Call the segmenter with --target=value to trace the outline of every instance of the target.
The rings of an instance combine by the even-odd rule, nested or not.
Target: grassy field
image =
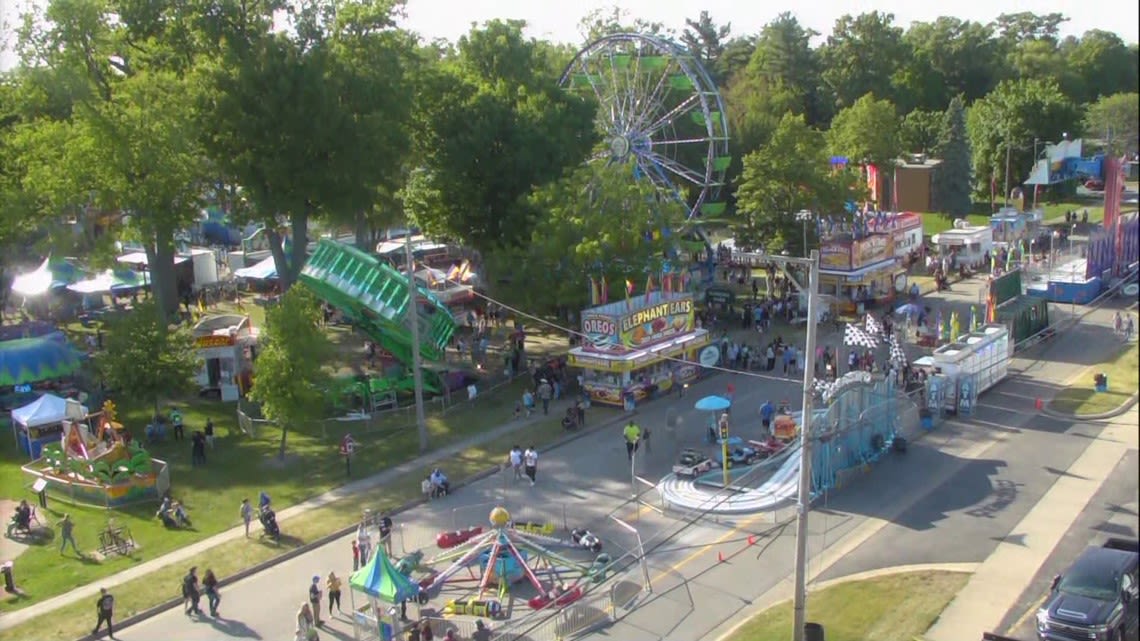
[[[922,636],[955,595],[968,581],[969,575],[965,573],[937,572],[914,572],[838,584],[810,594],[808,600],[808,619],[823,625],[828,641],[908,641]],[[728,641],[783,641],[791,637],[793,615],[791,602],[785,602],[757,615],[729,636]]]
[[[154,516],[156,504],[146,503],[110,512],[96,507],[70,505],[52,499],[47,510],[41,510],[40,519],[58,521],[66,511],[74,518],[78,543],[86,553],[98,548],[98,534],[106,527],[108,516],[129,529],[141,548],[131,558],[113,557],[100,562],[76,558],[71,552],[62,560],[55,545],[32,546],[18,558],[19,580],[27,598],[10,597],[2,603],[5,610],[14,610],[99,579],[239,524],[239,502],[248,496],[255,505],[259,491],[266,491],[282,509],[346,482],[343,459],[338,455],[339,438],[348,424],[334,422],[289,434],[287,458],[283,464],[276,456],[280,430],[267,426],[254,439],[238,431],[235,404],[194,400],[179,404],[188,431],[201,428],[209,416],[218,428],[217,447],[207,453],[208,463],[205,467],[191,468],[189,441],[159,443],[148,448],[152,455],[171,464],[172,495],[187,506],[195,526],[191,529],[166,530]],[[520,397],[524,380],[519,380],[448,413],[432,412],[426,417],[432,446],[436,447],[479,434],[512,419],[514,401]],[[370,433],[354,433],[359,444],[352,471],[355,478],[371,475],[414,456],[418,450],[418,436],[414,426],[406,422],[407,414],[399,413],[373,424]],[[18,467],[27,460],[18,453],[13,442],[0,438],[0,496],[33,498],[25,488],[30,479]],[[122,410],[123,424],[140,436],[150,408],[128,407]],[[449,475],[461,478],[463,461],[447,464]]]
[[[223,578],[254,564],[265,561],[356,522],[364,506],[377,510],[391,509],[419,496],[419,475],[413,475],[385,487],[383,492],[370,492],[367,499],[345,499],[282,521],[283,539],[279,547],[255,539],[233,542],[211,549],[187,563],[163,569],[115,588],[117,618],[121,619],[176,597],[180,579],[190,565],[213,569],[218,576]],[[73,639],[83,637],[91,627],[91,604],[84,600],[0,633],[0,641],[24,641],[28,639]],[[468,477],[502,461],[505,453],[519,438],[517,434],[508,434],[476,447],[469,448],[452,457],[425,465],[424,472],[436,466],[444,468],[454,480]],[[527,441],[541,448],[549,445],[564,435],[559,419],[554,417],[526,427]],[[592,410],[592,421],[607,420],[606,410]]]
[[[1060,391],[1050,404],[1050,408],[1057,412],[1076,415],[1095,415],[1109,412],[1121,406],[1132,396],[1137,393],[1140,382],[1140,346],[1133,344],[1127,349],[1123,349],[1110,360],[1089,371],[1087,375],[1072,386]],[[1096,372],[1104,372],[1108,377],[1108,392],[1100,393],[1095,391],[1093,377]]]
[[[941,213],[931,212],[925,212],[921,214],[923,221],[923,234],[926,236],[932,236],[948,230],[953,227],[953,219]],[[970,225],[977,226],[989,226],[989,214],[971,213],[966,217]]]

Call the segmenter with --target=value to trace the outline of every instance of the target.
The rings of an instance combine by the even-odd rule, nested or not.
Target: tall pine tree
[[[934,182],[935,208],[949,217],[961,217],[968,214],[972,207],[972,152],[967,134],[965,110],[962,99],[956,96],[950,103],[943,117],[936,152],[942,161],[935,171]]]

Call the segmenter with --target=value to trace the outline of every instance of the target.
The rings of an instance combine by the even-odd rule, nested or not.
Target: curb
[[[1087,415],[1083,414],[1069,414],[1050,410],[1047,405],[1042,409],[1041,413],[1052,418],[1067,420],[1082,420],[1087,421],[1104,420],[1118,417],[1130,411],[1137,403],[1140,398],[1140,392],[1133,395],[1116,409],[1104,413]]]
[[[219,588],[235,583],[328,544],[351,533],[357,529],[358,525],[350,525],[252,566],[219,580]],[[116,622],[116,628],[123,629],[137,624],[170,610],[184,603],[182,598],[173,598],[167,601],[148,608]],[[550,445],[539,450],[544,453],[558,448],[627,419],[625,414],[567,434]],[[487,478],[501,471],[502,467],[496,464],[459,481],[453,487],[457,490]],[[426,503],[427,499],[421,497],[407,502],[386,512],[394,516]],[[75,641],[95,641],[98,637],[88,634],[81,637]]]

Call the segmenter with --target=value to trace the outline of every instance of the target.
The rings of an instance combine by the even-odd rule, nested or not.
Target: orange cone
[[[1039,411],[1043,409],[1043,402],[1041,398],[1036,398],[1035,401],[1035,409]]]
[[[721,563],[725,562],[725,559],[722,552],[718,550],[718,562]]]

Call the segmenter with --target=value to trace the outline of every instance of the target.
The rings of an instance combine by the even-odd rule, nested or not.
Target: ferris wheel
[[[592,94],[599,104],[596,124],[605,144],[594,160],[630,164],[635,177],[651,180],[665,196],[676,198],[686,206],[688,218],[723,213],[725,206],[719,199],[730,160],[728,149],[728,124],[723,102],[715,83],[697,59],[682,47],[658,36],[624,33],[603,37],[580,50],[564,71],[560,83],[566,90]]]

